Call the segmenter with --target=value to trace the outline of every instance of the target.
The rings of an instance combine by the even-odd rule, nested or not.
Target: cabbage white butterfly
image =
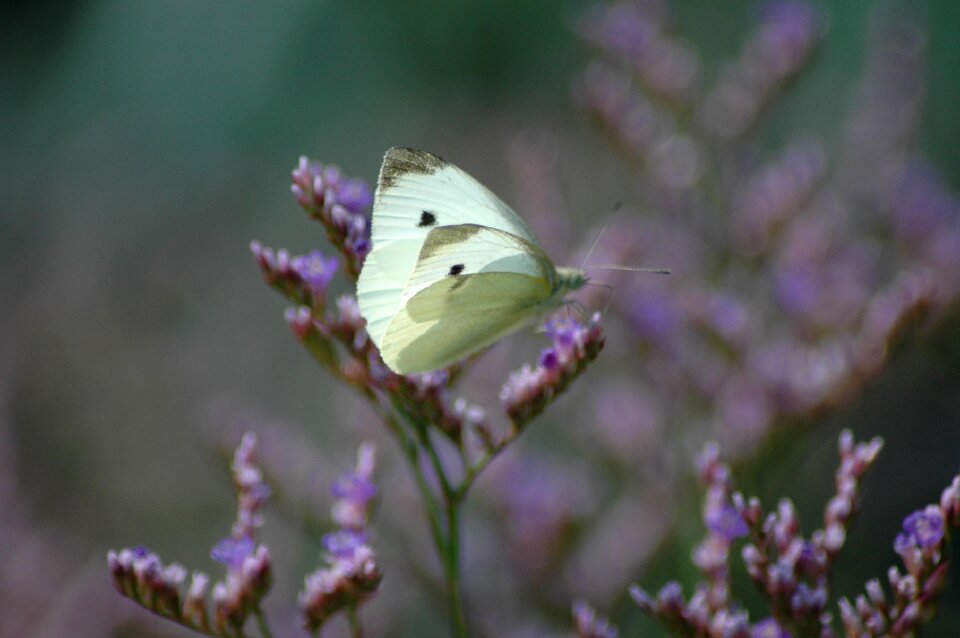
[[[583,286],[588,279],[582,269],[555,267],[519,216],[493,193],[459,168],[428,152],[406,148],[391,148],[385,155],[379,175],[372,215],[372,251],[367,255],[357,285],[358,304],[371,339],[379,349],[384,362],[396,373],[405,374],[440,369],[467,357],[561,305],[565,294]]]

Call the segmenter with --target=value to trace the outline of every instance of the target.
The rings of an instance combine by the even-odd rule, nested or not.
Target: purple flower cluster
[[[629,592],[640,607],[677,635],[776,637],[814,635],[826,638],[837,636],[830,604],[830,575],[859,505],[860,480],[876,459],[883,442],[855,443],[849,430],[840,434],[840,465],[836,474],[836,492],[825,508],[823,528],[814,531],[808,539],[801,536],[798,517],[791,500],[781,499],[776,511],[765,515],[758,499],[731,492],[730,467],[719,460],[719,447],[710,445],[700,459],[701,478],[707,489],[704,506],[707,537],[694,552],[694,563],[705,577],[687,602],[679,582],[668,582],[654,598],[636,585]],[[908,516],[894,545],[908,570],[905,576],[892,567],[888,575],[895,600],[889,603],[878,580],[867,582],[867,595],[858,596],[854,605],[844,598],[839,600],[840,615],[848,638],[912,635],[930,616],[949,569],[944,550],[946,528],[960,524],[960,476],[944,491],[940,505],[931,505]],[[741,553],[745,568],[770,605],[772,616],[751,626],[748,615],[734,602],[730,591],[729,552],[732,541],[742,536],[750,536]]]
[[[824,35],[824,22],[810,3],[794,0],[774,0],[765,6],[756,29],[747,39],[737,60],[724,69],[718,81],[707,94],[699,110],[699,119],[705,131],[721,140],[730,140],[742,136],[756,124],[759,116],[781,89],[805,67]]]
[[[757,133],[776,98],[810,62],[826,33],[827,18],[805,0],[775,0],[764,5],[737,59],[723,67],[714,84],[706,84],[707,74],[691,73],[695,87],[681,91],[689,100],[664,99],[665,93],[638,65],[642,60],[694,56],[683,68],[701,68],[704,63],[673,29],[668,2],[634,1],[599,5],[585,15],[579,33],[597,53],[575,84],[575,100],[634,164],[642,186],[632,212],[607,233],[597,249],[611,263],[648,263],[671,267],[674,275],[662,279],[612,275],[614,312],[604,318],[609,331],[627,327],[636,335],[642,362],[633,377],[667,431],[697,423],[705,439],[717,439],[735,456],[749,453],[770,429],[789,419],[808,418],[847,400],[884,367],[892,340],[922,311],[945,309],[960,296],[960,201],[912,151],[923,90],[923,38],[908,24],[879,21],[870,61],[835,162],[814,134],[794,134],[783,149],[762,150]],[[638,211],[658,211],[667,221],[651,219]]]
[[[312,216],[320,220],[326,229],[330,242],[344,254],[347,269],[354,277],[358,274],[364,258],[371,248],[369,237],[370,232],[368,214],[373,202],[372,192],[367,183],[360,179],[344,177],[337,166],[326,166],[301,156],[298,166],[292,173],[291,190],[300,205]]]
[[[298,302],[322,309],[326,300],[326,291],[339,267],[339,261],[334,257],[325,257],[321,251],[316,250],[306,255],[292,257],[285,249],[275,250],[264,246],[258,241],[251,241],[250,249],[261,268],[267,283]]]
[[[578,638],[617,638],[619,634],[616,628],[606,619],[598,616],[595,611],[590,606],[583,602],[578,602],[573,605],[573,615],[575,627]]]
[[[344,474],[330,489],[335,499],[332,511],[333,519],[341,528],[324,536],[323,541],[325,566],[307,575],[299,599],[300,612],[304,626],[316,633],[331,616],[346,609],[353,613],[376,592],[382,577],[374,552],[368,544],[366,529],[376,491],[373,476],[375,470],[374,445],[365,442],[359,449],[356,469]]]
[[[595,314],[586,325],[569,316],[560,316],[546,325],[546,332],[554,344],[543,351],[536,366],[525,365],[510,376],[500,391],[499,398],[516,431],[521,430],[523,426],[542,412],[555,396],[562,392],[576,376],[580,374],[602,349],[605,341],[604,333],[599,322],[599,314]]]
[[[956,531],[960,526],[960,475],[942,492],[939,504],[930,505],[907,516],[903,523],[903,530],[894,540],[894,548],[903,561],[906,574],[892,566],[887,575],[892,596],[888,597],[879,579],[873,579],[865,585],[866,594],[858,595],[853,602],[846,598],[840,600],[841,619],[849,638],[862,638],[878,636],[912,636],[933,616],[938,598],[943,591],[950,571],[948,537],[948,530]]]
[[[207,594],[210,578],[203,572],[195,571],[185,595],[179,590],[186,577],[186,569],[175,562],[165,567],[156,555],[144,548],[126,549],[108,552],[108,563],[115,587],[120,593],[153,612],[184,626],[210,635],[227,636],[239,635],[251,614],[260,615],[260,602],[270,588],[272,568],[270,554],[266,546],[255,542],[253,534],[262,523],[260,511],[270,491],[256,462],[256,437],[251,433],[247,433],[236,451],[232,467],[234,483],[238,493],[238,515],[230,536],[216,545],[210,553],[214,559],[225,564],[228,569],[224,579],[214,584],[212,591],[214,609],[212,619],[208,611]]]
[[[659,99],[684,104],[690,100],[699,80],[700,60],[689,45],[670,33],[669,12],[665,2],[619,2],[608,7],[594,7],[581,22],[579,31],[584,40],[614,59],[620,61]]]

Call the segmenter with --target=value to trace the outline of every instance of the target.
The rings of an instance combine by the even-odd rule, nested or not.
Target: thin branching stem
[[[347,608],[347,614],[351,638],[363,638],[362,624],[360,623],[357,606],[352,605]]]
[[[257,606],[253,611],[262,638],[272,638],[272,634],[269,628],[265,613],[261,607]]]

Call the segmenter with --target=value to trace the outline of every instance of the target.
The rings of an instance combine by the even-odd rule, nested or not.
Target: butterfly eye
[[[455,276],[459,275],[463,272],[465,265],[463,264],[454,264],[450,269],[448,275],[451,276]]]
[[[432,226],[436,224],[436,216],[432,213],[428,211],[424,210],[421,214],[420,220],[417,227],[427,227]]]

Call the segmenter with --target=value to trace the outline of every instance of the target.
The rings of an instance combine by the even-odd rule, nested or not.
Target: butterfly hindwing
[[[554,267],[548,256],[535,244],[504,231],[476,224],[460,224],[436,228],[429,234],[420,251],[415,268],[403,290],[402,301],[406,302],[423,289],[446,277],[485,273],[518,273],[545,280],[551,290],[556,276]]]
[[[404,305],[391,322],[381,349],[381,356],[391,369],[404,374],[433,370],[448,366],[530,322],[541,314],[552,293],[545,280],[525,274],[489,272],[446,277],[419,291]]]
[[[540,315],[553,299],[555,270],[548,257],[535,245],[510,233],[473,224],[437,228],[430,233],[420,252],[416,267],[403,293],[401,307],[389,324],[380,348],[385,362],[394,370],[405,373],[434,369],[448,365],[489,344]]]
[[[358,283],[358,300],[361,312],[367,321],[367,330],[374,342],[379,346],[394,315],[399,311],[407,284],[415,269],[421,249],[429,234],[436,229],[445,226],[473,223],[496,229],[535,243],[533,236],[523,221],[495,195],[465,172],[429,152],[404,148],[392,148],[386,154],[381,169],[375,196],[371,234],[373,249],[366,259]]]

